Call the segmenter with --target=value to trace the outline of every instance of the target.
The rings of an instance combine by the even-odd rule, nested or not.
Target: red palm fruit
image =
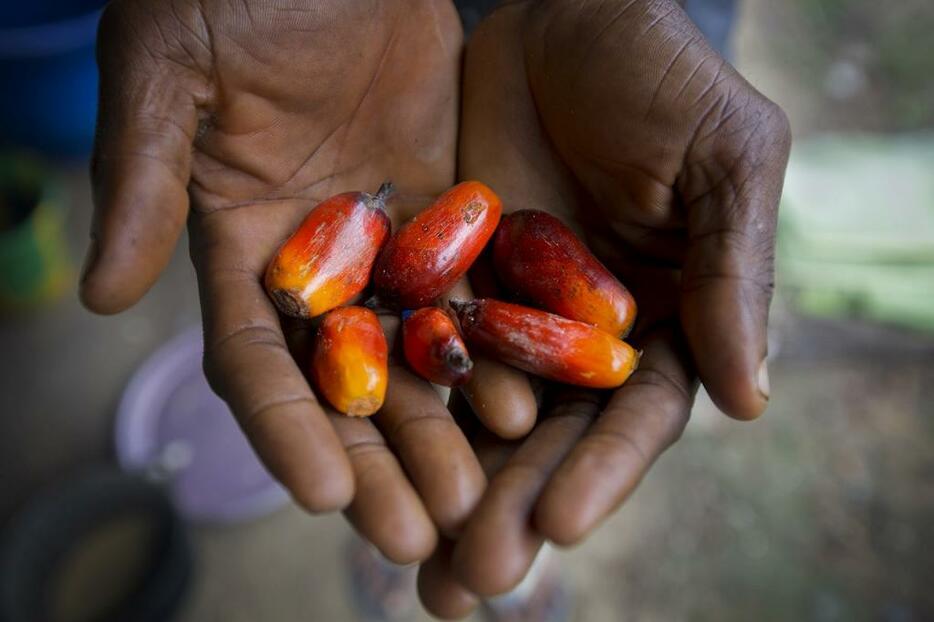
[[[424,307],[413,312],[409,311],[403,312],[403,348],[406,359],[411,367],[418,375],[435,384],[452,387],[462,384],[469,379],[473,365],[454,322],[448,313],[438,307]]]
[[[366,308],[351,306],[335,309],[326,314],[319,326],[311,360],[311,376],[318,391],[336,410],[351,416],[368,416],[378,411],[384,401],[388,376],[388,346],[376,313]]]
[[[634,324],[637,309],[635,301],[629,291],[604,266],[572,231],[558,219],[548,213],[537,210],[521,210],[503,217],[493,242],[494,265],[504,287],[535,305],[567,318],[591,324],[615,336],[626,335]]]
[[[612,388],[621,386],[638,365],[639,354],[629,345],[617,338],[590,325],[536,309],[489,299],[477,299],[469,302],[452,302],[467,342],[490,356],[533,374],[559,382],[593,388]]]
[[[385,210],[385,201],[392,192],[392,185],[387,182],[382,185],[376,195],[360,192],[350,192],[337,195],[320,203],[308,214],[295,232],[284,242],[267,268],[265,279],[266,290],[281,312],[292,317],[312,318],[349,302],[367,286],[374,261],[389,235],[391,225]]]
[[[501,201],[492,190],[480,182],[468,181],[456,185],[438,197],[435,202],[402,227],[393,235],[378,259],[374,273],[374,282],[378,296],[383,303],[396,308],[417,308],[426,306],[443,294],[465,273],[481,252],[495,230],[501,214]]]

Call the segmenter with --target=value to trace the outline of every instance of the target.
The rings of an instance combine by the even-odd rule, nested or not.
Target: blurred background
[[[934,224],[934,4],[927,0],[884,3],[867,0],[740,0],[731,19],[710,7],[732,3],[688,1],[688,10],[755,86],[786,108],[796,136],[781,215],[776,298],[770,340],[772,399],[767,416],[752,425],[726,420],[702,393],[683,439],[660,460],[630,501],[584,545],[555,555],[573,593],[573,620],[718,620],[918,621],[934,619]],[[0,478],[0,611],[11,620],[29,620],[30,607],[44,601],[57,621],[96,621],[110,606],[133,604],[131,620],[183,620],[365,620],[353,604],[348,551],[356,550],[351,530],[340,516],[310,517],[296,509],[259,466],[200,375],[199,310],[194,276],[183,241],[160,283],[134,309],[110,319],[91,315],[77,303],[76,281],[93,211],[86,168],[95,112],[94,32],[102,1],[36,0],[28,5],[0,3]],[[400,596],[400,619],[427,620],[426,614]],[[400,574],[400,595],[412,576]]]

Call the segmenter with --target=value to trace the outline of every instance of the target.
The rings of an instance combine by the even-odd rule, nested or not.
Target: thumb
[[[199,87],[195,72],[188,72],[153,51],[154,42],[146,34],[155,28],[151,21],[136,23],[133,15],[126,15],[125,3],[112,5],[102,18],[98,39],[98,62],[100,73],[99,111],[91,172],[95,208],[90,245],[80,285],[81,299],[88,308],[99,313],[117,313],[137,302],[153,284],[170,259],[187,217],[191,151],[198,120],[194,93]]]
[[[741,97],[729,98],[722,111],[711,116],[697,134],[704,137],[692,147],[679,188],[687,210],[689,240],[682,277],[681,320],[701,379],[718,408],[737,419],[754,419],[766,409],[769,396],[768,370],[766,364],[768,311],[772,296],[775,233],[778,207],[790,145],[790,133],[787,119],[780,107],[765,99],[748,85],[740,84]]]

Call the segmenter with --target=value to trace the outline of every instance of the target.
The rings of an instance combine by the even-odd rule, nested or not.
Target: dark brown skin
[[[399,2],[271,0],[237,3],[208,0],[119,0],[108,5],[100,29],[101,106],[92,173],[97,212],[81,292],[85,305],[99,313],[116,313],[132,305],[148,290],[168,261],[186,221],[201,293],[206,341],[205,368],[214,388],[227,401],[261,458],[301,505],[315,513],[343,508],[358,530],[392,560],[402,563],[425,559],[435,547],[439,532],[455,535],[479,498],[486,481],[472,450],[431,386],[391,360],[385,405],[370,421],[337,416],[316,399],[292,354],[306,361],[309,331],[283,321],[262,289],[261,276],[276,249],[317,202],[341,192],[371,191],[390,178],[399,190],[387,209],[396,223],[406,220],[454,183],[461,31],[453,6],[442,0]],[[491,417],[516,394],[528,395],[528,388],[515,382],[476,387]],[[391,341],[398,321],[384,319]]]
[[[520,580],[543,537],[565,545],[583,538],[630,493],[659,453],[677,438],[686,422],[695,387],[694,360],[710,394],[727,413],[740,418],[755,418],[767,405],[760,373],[771,284],[775,214],[789,143],[785,116],[716,56],[672,0],[557,0],[508,3],[485,22],[470,48],[465,71],[459,178],[482,180],[497,189],[507,207],[546,209],[574,227],[638,299],[641,317],[632,336],[644,351],[639,371],[603,406],[591,394],[546,394],[541,422],[527,438],[512,444],[476,440],[476,456],[497,452],[488,491],[465,527],[483,488],[483,476],[462,434],[430,386],[391,361],[386,404],[372,421],[337,417],[318,404],[288,349],[304,361],[308,330],[281,321],[259,284],[264,265],[313,204],[338,192],[370,190],[388,177],[401,192],[390,207],[395,223],[403,222],[454,182],[460,36],[454,10],[443,0],[400,3],[329,0],[311,5],[280,0],[232,4],[206,0],[119,1],[109,6],[100,30],[101,108],[93,172],[97,213],[81,295],[87,307],[112,314],[137,302],[164,268],[187,220],[202,296],[209,377],[230,405],[268,467],[313,512],[345,507],[349,521],[397,563],[424,559],[436,547],[438,531],[460,539],[437,550],[418,584],[431,611],[462,616],[476,600],[464,586],[482,594],[506,590]],[[520,437],[536,418],[535,402],[521,375],[489,374],[478,356],[468,391],[482,421],[509,420],[509,436]],[[383,318],[390,335],[398,320]]]
[[[766,326],[772,287],[772,259],[777,208],[790,142],[788,122],[780,109],[756,91],[712,50],[677,4],[670,0],[546,0],[507,3],[486,19],[469,43],[465,66],[459,166],[461,178],[481,179],[497,189],[507,210],[534,208],[549,211],[577,230],[600,259],[633,293],[641,312],[631,339],[644,352],[638,369],[622,388],[610,394],[546,391],[538,424],[528,437],[506,446],[495,443],[501,456],[482,499],[458,541],[423,568],[419,584],[423,601],[434,611],[463,616],[470,609],[470,594],[490,595],[507,591],[520,582],[545,538],[563,546],[581,541],[627,498],[660,453],[677,440],[687,422],[699,376],[722,411],[740,420],[755,419],[767,406]],[[488,436],[472,439],[479,456],[489,448]]]

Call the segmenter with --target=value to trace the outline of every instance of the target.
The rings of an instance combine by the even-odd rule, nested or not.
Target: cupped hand
[[[767,406],[766,327],[771,294],[776,213],[791,139],[784,112],[749,85],[707,42],[674,0],[549,0],[505,3],[482,24],[467,46],[460,139],[459,176],[484,180],[500,194],[507,211],[528,208],[549,210],[577,230],[601,259],[632,290],[641,310],[631,341],[644,351],[640,366],[624,386],[609,396],[557,387],[544,391],[541,421],[526,439],[509,447],[462,536],[422,569],[422,599],[439,614],[454,616],[464,613],[473,601],[470,594],[493,595],[510,589],[522,579],[544,539],[566,546],[580,541],[628,496],[660,453],[678,438],[688,420],[698,376],[717,405],[731,417],[755,419]]]
[[[190,252],[197,271],[205,328],[205,369],[213,387],[228,403],[261,459],[301,505],[313,512],[343,509],[358,529],[392,560],[402,563],[423,559],[435,548],[438,532],[455,534],[482,492],[486,480],[470,447],[432,387],[393,363],[385,406],[371,421],[340,417],[317,400],[292,353],[307,345],[308,325],[287,330],[261,287],[261,274],[277,248],[314,204],[341,191],[373,191],[387,178],[400,190],[389,208],[395,222],[405,219],[454,182],[461,31],[453,6],[442,0],[382,2],[331,0],[313,3],[285,0],[229,3],[217,0],[117,0],[106,9],[99,32],[101,98],[92,174],[96,209],[91,248],[81,286],[82,301],[95,312],[116,313],[135,303],[151,286],[168,261],[187,221],[190,233]],[[508,383],[473,384],[470,388],[491,421],[514,392]],[[532,424],[533,408],[524,421],[513,420],[520,434]],[[390,338],[397,322],[385,318]]]

